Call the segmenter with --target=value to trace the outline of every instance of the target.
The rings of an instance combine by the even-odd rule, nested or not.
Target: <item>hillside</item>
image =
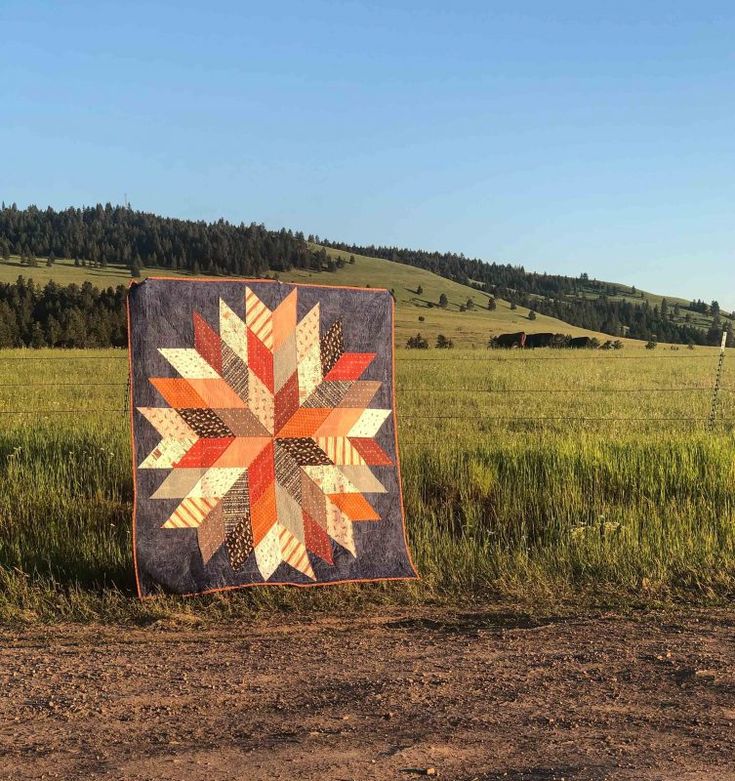
[[[539,314],[534,322],[528,319],[529,309],[519,306],[513,311],[508,301],[498,299],[496,311],[487,310],[488,294],[424,270],[377,258],[354,256],[354,263],[347,262],[350,254],[331,249],[327,251],[331,257],[345,259],[345,265],[333,272],[325,271],[320,272],[295,269],[277,274],[280,280],[323,285],[348,285],[392,289],[396,302],[396,342],[403,346],[407,339],[419,332],[434,344],[438,335],[442,334],[452,339],[458,347],[484,347],[493,334],[515,331],[567,333],[572,335],[591,334],[603,341],[608,338],[603,334],[575,327],[554,318]],[[110,265],[106,268],[78,267],[69,259],[56,260],[50,268],[43,264],[36,267],[21,266],[19,258],[11,257],[10,261],[0,262],[0,282],[13,282],[21,275],[42,285],[52,280],[60,285],[78,284],[88,281],[100,288],[130,284],[130,270],[123,266]],[[187,273],[147,267],[141,271],[141,277],[162,275],[189,277]],[[449,300],[446,308],[438,307],[438,301],[443,292]],[[460,312],[460,307],[466,306],[468,299],[473,299],[475,309]],[[641,345],[636,340],[624,340],[630,345]]]
[[[314,238],[323,245],[337,250],[389,260],[436,273],[444,277],[489,291],[501,298],[587,329],[617,336],[625,334],[638,339],[685,344],[720,344],[722,318],[708,317],[709,304],[672,299],[672,308],[662,306],[663,296],[641,293],[630,287],[591,279],[585,274],[576,277],[527,271],[524,267],[472,258],[452,252],[440,252],[390,246],[362,246]],[[732,318],[728,317],[725,324],[732,326]]]
[[[159,274],[185,274],[258,278],[279,273],[284,279],[320,277],[325,271],[344,284],[353,281],[396,289],[401,317],[408,303],[409,321],[402,321],[401,328],[410,329],[413,314],[432,337],[442,329],[463,342],[486,344],[489,324],[497,322],[498,328],[523,326],[528,308],[545,318],[534,323],[536,329],[593,332],[613,336],[682,344],[719,345],[723,323],[732,329],[732,321],[714,313],[707,303],[675,300],[664,306],[661,297],[636,291],[627,286],[593,280],[584,274],[577,277],[536,273],[505,263],[489,262],[455,253],[380,246],[362,247],[311,237],[287,229],[271,230],[255,223],[206,222],[166,217],[110,204],[58,210],[1,205],[0,210],[0,257],[5,265],[0,276],[12,280],[24,271],[40,282],[53,278],[61,284],[89,279],[101,287],[125,281],[130,273],[138,277],[157,269]],[[482,308],[486,299],[483,291],[508,304],[506,312],[501,302],[496,313],[460,312],[459,308],[474,296]],[[446,313],[439,315],[432,310],[434,292],[450,296]],[[365,262],[339,270],[352,255],[365,258]],[[419,273],[429,273],[437,277],[422,286]],[[444,279],[447,292],[436,289],[437,279]],[[74,264],[58,258],[77,258]],[[417,311],[423,308],[432,316]]]
[[[93,268],[92,266],[76,267],[71,259],[57,259],[51,267],[47,266],[44,261],[40,261],[36,267],[31,267],[22,264],[19,257],[11,256],[9,260],[0,260],[0,283],[14,283],[20,275],[27,279],[32,279],[37,283],[42,285],[52,280],[60,285],[81,284],[88,281],[100,288],[121,285],[127,286],[131,279],[130,268],[121,265],[113,264],[105,268]],[[141,277],[157,274],[163,274],[165,270],[141,269]],[[166,275],[177,276],[178,272],[167,270]]]
[[[579,328],[549,316],[538,314],[535,321],[528,320],[529,309],[519,306],[513,311],[508,300],[496,299],[497,307],[493,312],[487,309],[489,295],[475,288],[450,280],[428,271],[382,259],[353,255],[355,263],[346,265],[333,274],[296,271],[279,275],[283,280],[330,284],[384,287],[393,291],[396,301],[396,338],[399,344],[418,332],[427,337],[432,345],[440,333],[453,339],[458,346],[484,347],[493,334],[517,331],[567,333],[572,335],[593,334],[604,342],[608,337],[603,334]],[[348,261],[351,253],[329,248],[330,256]],[[448,297],[447,308],[438,307],[438,302],[442,292]],[[474,309],[460,312],[460,307],[467,304],[468,299],[474,300]],[[632,344],[639,344],[634,340],[624,340]],[[422,294],[416,293],[420,286]]]
[[[459,305],[472,296],[481,307],[485,307],[488,296],[476,288],[454,282],[422,269],[378,258],[354,255],[357,264],[337,270],[333,284],[338,284],[394,288],[398,304],[407,303],[421,307],[421,300],[437,302],[441,292],[446,292],[451,302],[447,313],[458,311]],[[70,259],[59,259],[49,268],[42,259],[36,267],[23,266],[18,256],[11,256],[9,260],[0,261],[0,282],[13,282],[20,276],[33,279],[41,285],[52,279],[60,285],[77,284],[89,281],[101,288],[130,283],[130,269],[125,266],[112,264],[103,269],[90,266],[78,267]],[[688,309],[690,303],[683,299],[639,290],[620,283],[594,281],[587,287],[583,286],[580,295],[587,299],[597,299],[600,284],[610,291],[605,294],[609,300],[640,304],[646,301],[653,307],[660,307],[663,299],[667,299],[674,321],[684,323],[688,314],[692,324],[704,330],[712,325],[712,315],[693,312]],[[489,320],[498,322],[498,328],[521,328],[527,321],[527,308],[520,308],[511,312],[509,305],[504,308],[499,300],[498,309]],[[296,270],[289,272],[278,272],[280,278],[331,284],[330,273]],[[142,268],[141,277],[152,275],[188,276],[188,273],[168,269]],[[330,256],[347,260],[351,253],[327,247]],[[424,296],[409,295],[420,283],[424,289]],[[735,322],[733,316],[723,312],[721,316],[723,321]],[[537,324],[555,319],[540,315]],[[311,244],[312,251],[320,249],[319,245]],[[677,303],[680,310],[678,315],[673,311]],[[584,328],[574,332],[590,332]],[[436,317],[426,321],[436,323]],[[568,326],[570,334],[574,327]]]
[[[639,305],[646,302],[652,307],[660,308],[665,300],[672,321],[681,324],[689,324],[706,331],[711,327],[714,319],[711,312],[704,313],[690,308],[693,302],[679,297],[664,295],[638,289],[631,286],[615,282],[600,282],[594,281],[588,286],[582,286],[581,296],[588,299],[597,299],[600,295],[600,285],[605,289],[605,296],[609,301],[624,302]],[[721,321],[735,323],[735,313],[729,313],[722,311],[719,313]]]

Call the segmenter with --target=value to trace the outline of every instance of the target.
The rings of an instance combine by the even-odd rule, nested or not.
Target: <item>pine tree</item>
[[[436,347],[440,349],[449,349],[453,348],[453,341],[442,334],[438,334],[436,342]]]
[[[47,346],[45,336],[41,325],[37,320],[32,326],[30,342],[30,346],[37,349]]]
[[[440,307],[445,308],[448,306],[448,299],[445,293],[442,293],[439,298],[439,302],[438,302]]]
[[[710,326],[707,332],[706,339],[707,343],[713,346],[720,346],[723,329],[720,316],[717,313],[713,318]]]
[[[428,340],[419,333],[414,336],[410,337],[407,341],[407,345],[406,346],[410,349],[428,349],[429,345]]]

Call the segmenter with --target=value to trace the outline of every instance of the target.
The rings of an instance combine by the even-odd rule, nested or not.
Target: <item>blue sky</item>
[[[735,167],[735,7],[732,3],[634,2],[324,2],[43,2],[4,0],[0,3],[1,199],[59,207],[129,199],[134,207],[182,217],[255,221],[348,241],[448,250],[552,272],[590,275],[685,297],[715,298],[734,309]]]

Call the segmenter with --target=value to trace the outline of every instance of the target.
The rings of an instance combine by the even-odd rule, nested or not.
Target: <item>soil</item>
[[[74,626],[0,630],[0,779],[134,779],[286,781],[396,780],[435,776],[456,781],[596,781],[607,780],[735,781],[735,611],[681,611],[632,615],[598,614],[542,619],[497,610],[464,612],[426,609],[349,617],[278,618],[210,627],[166,623],[144,628]]]

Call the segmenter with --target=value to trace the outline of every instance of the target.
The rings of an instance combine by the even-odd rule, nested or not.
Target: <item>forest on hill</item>
[[[213,275],[261,276],[269,270],[278,271],[293,268],[311,268],[325,261],[326,253],[309,249],[302,234],[286,230],[272,231],[256,224],[233,224],[221,219],[215,223],[167,218],[121,206],[103,205],[58,211],[31,206],[23,210],[3,204],[0,210],[0,256],[7,259],[12,255],[19,256],[29,264],[62,258],[75,258],[78,262],[103,268],[112,263],[129,266],[133,275],[143,266]]]

